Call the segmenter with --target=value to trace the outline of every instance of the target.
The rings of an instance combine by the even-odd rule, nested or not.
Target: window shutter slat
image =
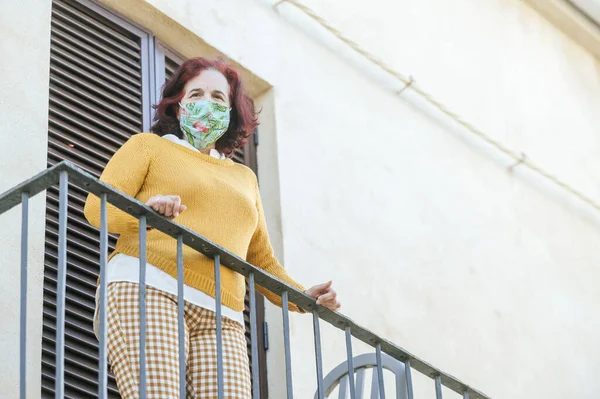
[[[55,1],[53,4],[53,17],[58,18],[63,20],[80,31],[88,33],[94,37],[99,42],[104,43],[108,46],[121,53],[127,54],[132,58],[136,60],[141,60],[140,50],[141,46],[137,38],[129,36],[123,29],[113,24],[107,24],[106,21],[98,21],[98,17],[96,13],[79,4],[65,1]]]
[[[88,38],[76,36],[76,31],[65,26],[60,27],[60,21],[54,19],[53,23],[54,27],[52,41],[60,45],[64,48],[70,49],[73,52],[80,52],[87,53],[93,51],[97,59],[94,63],[101,66],[108,71],[115,68],[133,78],[142,78],[137,64],[130,64],[128,59],[125,60],[121,58],[114,57],[115,53],[107,53],[100,48]],[[89,57],[93,60],[95,58]]]
[[[90,68],[95,73],[101,74],[106,78],[110,76],[111,79],[115,79],[114,72],[114,65],[106,64],[107,57],[102,58],[98,57],[98,54],[90,55],[89,52],[84,49],[78,49],[78,46],[74,45],[74,41],[63,41],[55,35],[52,39],[52,43],[55,47],[57,52],[60,50],[61,54],[65,54],[66,57],[74,61],[84,68]],[[141,83],[139,79],[139,74],[136,74],[134,69],[126,68],[122,68],[121,72],[125,72],[118,76],[119,79],[126,81],[125,85],[130,85],[140,87]],[[117,63],[112,62],[118,66],[122,66]],[[129,77],[128,74],[134,75]]]
[[[54,66],[63,69],[69,75],[73,74],[88,81],[93,84],[98,86],[113,96],[117,96],[119,100],[127,101],[135,105],[141,104],[141,99],[134,96],[139,90],[139,88],[136,92],[136,88],[132,87],[125,89],[120,88],[113,85],[114,82],[102,80],[99,76],[76,65],[68,59],[61,55],[65,54],[55,50],[54,46],[51,45],[51,67]]]
[[[103,101],[102,105],[108,103],[111,107],[104,107],[113,109],[120,105],[123,112],[116,112],[117,115],[126,115],[130,118],[142,115],[139,99],[132,104],[125,103],[121,101],[110,92],[84,79],[69,73],[67,70],[56,68],[51,64],[50,73],[51,71],[51,82],[60,84],[62,87],[71,88],[75,93],[77,89],[88,95],[86,96],[95,95],[99,99],[95,101]],[[132,120],[136,122],[137,118]]]

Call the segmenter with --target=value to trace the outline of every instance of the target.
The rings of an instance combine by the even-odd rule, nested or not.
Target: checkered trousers
[[[179,352],[177,318],[177,297],[154,288],[147,286],[147,343],[146,347],[147,399],[179,399]],[[108,333],[107,348],[111,369],[115,376],[120,393],[123,399],[139,398],[139,332],[140,326],[138,284],[129,282],[113,282],[108,285],[107,327]],[[208,399],[217,398],[216,318],[214,312],[186,302],[184,319],[185,323],[187,399]],[[222,322],[223,340],[224,397],[232,399],[251,399],[251,386],[244,326],[224,317]]]

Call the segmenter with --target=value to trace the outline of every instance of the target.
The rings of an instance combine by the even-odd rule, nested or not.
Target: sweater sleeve
[[[150,162],[149,152],[142,134],[138,134],[131,137],[111,158],[101,176],[100,180],[132,197],[136,197],[141,188],[146,176]],[[107,209],[108,231],[114,234],[137,233],[139,224],[138,219],[124,212],[109,203]],[[90,193],[87,198],[84,209],[84,214],[89,223],[98,228],[100,227],[100,198]]]
[[[258,224],[250,243],[247,256],[247,261],[301,291],[307,290],[292,278],[277,260],[274,255],[268,232],[261,199],[257,185],[257,200],[256,205],[258,212]],[[282,306],[282,300],[280,296],[263,287],[257,285],[257,290],[267,298],[271,302],[280,307]],[[289,302],[289,310],[298,312],[305,313],[302,309]]]

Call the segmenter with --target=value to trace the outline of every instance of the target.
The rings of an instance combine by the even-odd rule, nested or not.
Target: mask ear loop
[[[181,114],[181,109],[185,110],[185,115],[189,115],[189,112],[187,108],[180,102],[178,102],[178,104],[180,107],[179,113]]]

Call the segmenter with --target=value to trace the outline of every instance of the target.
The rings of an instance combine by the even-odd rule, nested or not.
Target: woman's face
[[[200,101],[213,101],[230,107],[229,90],[229,85],[224,75],[218,71],[214,70],[205,70],[195,77],[188,81],[184,88],[185,93],[183,99],[181,100],[181,104],[185,104]]]

